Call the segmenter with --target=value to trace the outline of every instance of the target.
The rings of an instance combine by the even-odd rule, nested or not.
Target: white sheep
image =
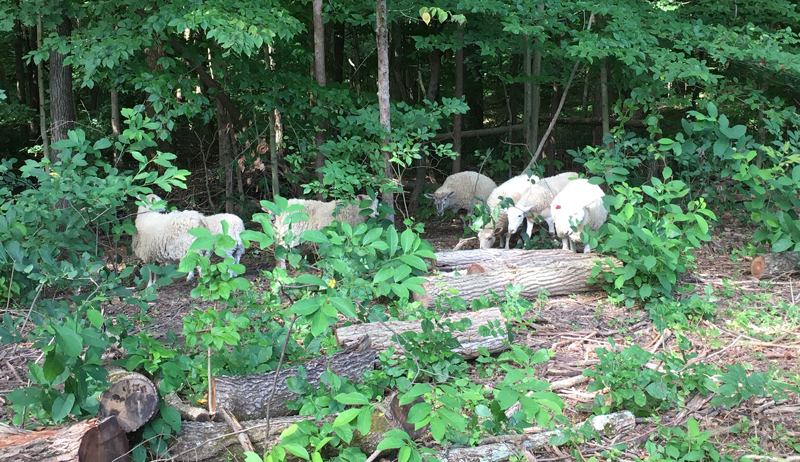
[[[532,232],[535,218],[540,215],[544,218],[548,225],[548,231],[554,234],[554,225],[550,210],[550,205],[556,195],[568,185],[571,180],[579,178],[576,172],[566,172],[551,177],[545,178],[537,182],[524,194],[520,196],[519,200],[515,200],[515,204],[507,209],[508,229],[509,233],[516,233],[523,221],[527,221],[527,233],[530,238]]]
[[[371,198],[366,195],[358,195],[356,203],[339,208],[338,214],[334,215],[339,205],[338,201],[327,202],[314,200],[298,199],[288,199],[288,205],[298,204],[303,205],[308,216],[309,220],[290,223],[285,223],[288,214],[283,214],[276,217],[266,209],[264,211],[270,213],[274,231],[276,243],[292,248],[300,244],[300,235],[306,230],[320,230],[332,224],[334,220],[354,226],[360,223],[366,222],[368,218],[377,216],[378,199],[374,199],[369,208],[374,212],[367,216],[360,214],[361,208],[360,203]],[[291,242],[284,242],[290,229],[293,236]],[[279,261],[279,266],[285,268],[285,261]]]
[[[206,223],[202,214],[194,211],[177,211],[169,213],[161,213],[165,209],[153,209],[153,204],[162,200],[156,194],[149,194],[147,198],[149,205],[140,205],[138,209],[135,224],[137,231],[132,240],[132,248],[135,254],[146,264],[178,264],[187,254],[189,248],[196,238],[187,231],[196,228],[206,228]],[[149,274],[148,287],[152,285],[155,280],[153,272]],[[187,281],[192,279],[194,275],[194,270],[187,275]]]
[[[496,216],[496,221],[486,224],[484,228],[478,232],[478,236],[481,250],[491,248],[495,241],[496,234],[501,234],[506,230],[508,223],[507,215],[505,209],[501,209],[496,213],[495,209],[503,198],[510,198],[515,202],[533,186],[532,182],[537,182],[541,179],[536,176],[528,176],[526,172],[510,179],[499,186],[492,191],[486,201],[486,204],[492,213],[492,216]],[[506,232],[505,249],[509,248],[511,234]]]
[[[243,219],[234,214],[222,213],[204,217],[207,226],[212,235],[223,234],[222,220],[226,221],[228,225],[228,234],[235,242],[235,247],[225,250],[228,257],[232,257],[236,264],[240,263],[241,258],[245,252],[245,248],[239,234],[245,230]],[[236,273],[229,269],[229,272],[232,277],[237,277]]]
[[[485,202],[491,193],[497,186],[495,182],[490,178],[477,172],[467,171],[454,174],[446,178],[442,186],[436,190],[433,194],[425,194],[425,197],[433,200],[436,206],[438,215],[442,216],[445,210],[452,210],[458,213],[464,221],[466,214],[461,214],[461,209],[470,212],[475,204],[479,203],[479,199]]]
[[[557,236],[562,239],[562,249],[576,251],[576,243],[581,242],[581,233],[586,229],[597,231],[606,220],[608,213],[603,202],[604,193],[600,187],[589,183],[588,179],[580,179],[570,182],[553,200],[550,207],[550,212],[554,221]],[[590,252],[590,246],[587,242],[584,247],[584,253]],[[572,230],[574,226],[577,231]]]

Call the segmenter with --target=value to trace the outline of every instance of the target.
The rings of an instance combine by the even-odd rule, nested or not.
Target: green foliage
[[[663,426],[659,428],[658,433],[661,439],[657,442],[650,439],[644,446],[650,456],[646,459],[633,458],[638,461],[646,460],[651,461],[678,462],[693,461],[733,462],[733,457],[726,455],[721,455],[714,445],[708,439],[712,436],[710,431],[699,432],[698,422],[691,416],[687,423],[687,433],[677,427],[671,427]]]

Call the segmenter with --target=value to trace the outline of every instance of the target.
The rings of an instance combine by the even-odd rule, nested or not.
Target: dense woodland
[[[800,455],[800,374],[796,358],[800,335],[795,273],[800,269],[800,8],[793,0],[468,1],[455,3],[204,1],[141,2],[0,0],[0,261],[2,417],[0,459],[132,460],[421,460],[796,460]],[[568,253],[542,226],[522,235],[513,249],[474,249],[477,231],[498,217],[480,203],[461,221],[449,210],[441,218],[428,198],[450,174],[479,171],[499,184],[526,171],[544,178],[572,170],[602,188],[608,217],[599,230],[580,234],[592,253]],[[132,253],[137,217],[155,192],[170,209],[237,214],[245,221],[243,261],[229,257],[235,239],[200,228],[184,260],[160,267]],[[359,193],[381,201],[374,216],[304,232],[297,247],[278,236],[275,215],[306,222],[309,216],[287,197],[358,203]],[[196,266],[202,270],[191,283],[182,280]]]

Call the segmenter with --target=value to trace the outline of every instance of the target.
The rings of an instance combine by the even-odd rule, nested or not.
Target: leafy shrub
[[[640,459],[634,456],[634,460],[639,461],[643,460],[660,462],[710,460],[716,462],[733,462],[733,458],[727,455],[721,455],[714,445],[708,439],[712,436],[710,431],[699,432],[698,422],[691,416],[686,424],[688,433],[677,427],[661,426],[658,431],[660,438],[658,442],[650,440],[644,446],[650,456],[646,459]]]

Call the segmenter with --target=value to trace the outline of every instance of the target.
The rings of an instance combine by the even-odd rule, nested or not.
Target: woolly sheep
[[[557,236],[562,239],[562,249],[576,251],[576,243],[581,242],[581,234],[586,228],[596,232],[607,218],[608,213],[602,200],[604,193],[599,186],[591,184],[585,178],[570,182],[553,200],[550,207],[550,212],[554,221]],[[584,253],[590,252],[590,244],[585,244]],[[572,227],[573,223],[578,231],[573,231]]]
[[[442,186],[436,190],[433,194],[425,194],[425,197],[433,200],[436,206],[438,215],[442,216],[445,210],[452,210],[458,213],[462,210],[471,211],[473,206],[479,202],[479,198],[485,201],[491,193],[497,186],[495,182],[488,177],[477,172],[468,171],[454,174],[446,178]],[[465,215],[460,215],[463,221]]]
[[[545,178],[535,184],[515,202],[514,206],[507,208],[508,228],[509,233],[515,233],[525,220],[527,223],[527,235],[531,236],[535,217],[541,215],[547,223],[549,232],[554,233],[554,224],[550,212],[550,205],[555,196],[569,184],[572,179],[578,179],[578,174],[574,172],[566,172],[551,177]]]
[[[361,208],[359,203],[365,200],[370,200],[369,196],[359,194],[356,198],[358,203],[346,205],[339,210],[338,214],[334,218],[334,212],[339,204],[338,200],[327,202],[314,200],[296,199],[288,199],[288,205],[299,204],[304,206],[310,220],[291,223],[284,223],[285,215],[271,216],[275,233],[276,242],[291,248],[299,246],[300,236],[306,230],[321,230],[331,224],[335,220],[355,226],[360,223],[366,222],[369,217],[377,217],[378,199],[373,200],[369,208],[374,212],[368,216],[360,215]],[[293,235],[292,242],[286,243],[284,238],[291,229]],[[279,266],[285,267],[285,262],[279,262]]]
[[[132,240],[132,248],[135,254],[146,264],[178,264],[187,254],[189,248],[196,238],[188,232],[190,229],[206,227],[203,215],[194,211],[177,211],[169,213],[162,213],[163,209],[153,210],[153,204],[162,200],[156,194],[149,194],[147,198],[149,205],[140,205],[138,209],[135,224],[137,231]],[[154,275],[151,271],[148,283],[148,288],[155,280]],[[192,279],[194,275],[194,270],[187,275],[187,281]]]
[[[239,234],[245,230],[244,224],[241,218],[234,214],[222,213],[204,217],[207,226],[212,235],[223,234],[222,220],[226,221],[228,225],[228,235],[234,239],[235,243],[235,247],[225,250],[227,256],[234,258],[236,264],[240,263],[241,258],[245,252],[245,248]],[[230,276],[235,277],[238,275],[229,269]]]
[[[526,172],[510,179],[494,189],[486,200],[486,204],[494,217],[494,209],[500,203],[501,197],[510,198],[515,202],[533,186],[532,181],[537,182],[541,179],[536,176],[529,177]],[[508,223],[507,215],[505,209],[501,209],[494,223],[490,222],[478,233],[480,248],[485,249],[491,248],[495,241],[496,234],[502,234],[507,227]],[[511,234],[507,232],[505,244],[505,249],[509,248]]]

